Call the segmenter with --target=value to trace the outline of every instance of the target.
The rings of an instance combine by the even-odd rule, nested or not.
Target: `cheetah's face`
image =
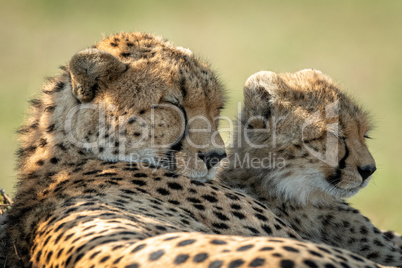
[[[185,50],[168,47],[169,51],[156,49],[151,59],[132,53],[133,57],[117,54],[113,51],[104,51],[96,48],[84,50],[73,57],[69,65],[72,78],[72,90],[79,103],[70,117],[73,139],[83,146],[97,158],[110,161],[144,162],[167,168],[194,179],[205,181],[214,177],[219,160],[225,156],[224,144],[217,130],[219,113],[223,103],[222,89],[212,72]],[[105,49],[101,43],[98,47]]]
[[[359,190],[367,185],[375,169],[375,162],[368,149],[365,141],[370,128],[366,114],[340,90],[330,78],[318,71],[312,70],[305,70],[291,74],[277,74],[270,72],[260,72],[250,77],[245,86],[245,107],[242,117],[242,124],[245,129],[245,138],[251,141],[244,143],[251,155],[265,157],[269,155],[277,161],[275,166],[271,166],[263,180],[263,184],[271,191],[290,199],[294,199],[304,202],[311,200],[321,201],[330,196],[338,198],[346,198],[356,194]],[[265,145],[257,148],[256,144]]]

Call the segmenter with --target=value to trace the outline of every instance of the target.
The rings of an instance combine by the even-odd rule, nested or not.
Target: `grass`
[[[219,74],[228,91],[229,101],[223,114],[235,118],[237,102],[242,100],[242,87],[248,76],[262,69],[274,71],[294,71],[312,67],[328,73],[343,85],[370,112],[377,127],[371,134],[374,138],[369,145],[377,162],[378,170],[369,186],[350,201],[380,227],[402,232],[402,214],[400,209],[402,182],[402,166],[400,162],[402,149],[400,138],[402,127],[401,112],[402,88],[402,62],[400,25],[402,25],[402,2],[397,0],[315,1],[311,0],[301,1],[193,1],[82,1],[22,0],[10,1],[0,0],[0,34],[2,38],[0,44],[0,149],[0,184],[8,193],[12,193],[15,181],[14,160],[13,154],[16,148],[15,130],[23,120],[27,100],[38,92],[44,77],[59,73],[56,67],[66,63],[75,52],[91,45],[105,35],[121,31],[142,31],[161,35],[207,59]]]

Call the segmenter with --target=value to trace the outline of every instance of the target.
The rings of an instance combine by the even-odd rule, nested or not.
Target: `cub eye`
[[[179,99],[178,99],[174,97],[168,97],[170,98],[166,98],[162,99],[162,102],[165,102],[176,106],[180,105],[180,103]]]

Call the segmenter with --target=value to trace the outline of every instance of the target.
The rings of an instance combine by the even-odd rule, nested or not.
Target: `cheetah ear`
[[[115,79],[121,74],[127,70],[127,66],[109,53],[95,48],[86,49],[75,54],[70,61],[69,65],[69,69],[71,73],[72,86],[73,94],[82,102],[90,102],[95,97],[97,88],[98,88],[100,82],[106,83]]]
[[[254,74],[248,78],[245,84],[244,89],[244,100],[246,116],[248,117],[257,116],[269,117],[271,112],[271,107],[272,105],[270,101],[275,94],[276,89],[277,91],[279,78],[277,74],[273,72],[265,71],[261,71]]]

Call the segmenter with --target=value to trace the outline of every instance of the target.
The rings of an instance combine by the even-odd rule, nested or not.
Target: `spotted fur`
[[[269,207],[274,213],[288,224],[305,239],[318,243],[322,243],[347,249],[380,264],[402,266],[402,249],[390,241],[394,236],[390,233],[382,233],[365,217],[345,202],[345,198],[353,195],[368,184],[372,174],[375,170],[375,163],[365,143],[370,126],[366,113],[339,88],[327,75],[315,70],[304,70],[296,73],[277,74],[270,72],[261,72],[249,77],[244,89],[245,106],[240,118],[238,133],[234,135],[235,139],[225,167],[220,174],[220,180],[254,197]],[[255,159],[260,160],[259,166],[249,164]],[[261,164],[261,160],[270,158],[270,162],[266,162]]]
[[[208,181],[215,172],[217,160],[225,156],[220,146],[221,138],[212,134],[217,127],[214,117],[218,115],[223,102],[222,90],[211,70],[185,49],[175,47],[170,43],[146,34],[134,33],[113,35],[104,39],[93,48],[76,53],[61,75],[47,83],[40,98],[31,102],[33,107],[27,123],[20,131],[21,135],[18,167],[19,179],[14,205],[10,211],[7,225],[8,249],[7,265],[11,267],[138,267],[180,266],[183,262],[188,267],[204,266],[219,267],[224,263],[231,267],[273,265],[288,267],[295,264],[323,267],[344,267],[344,261],[355,267],[376,267],[373,263],[350,253],[333,248],[294,240],[301,239],[299,235],[261,203],[216,181]],[[192,119],[201,114],[210,121],[212,128],[207,131],[191,131],[203,127]],[[144,143],[136,143],[147,127],[154,130],[145,135]],[[193,144],[207,144],[201,151]],[[267,236],[282,237],[275,240],[267,240]],[[128,158],[134,153],[136,158]]]

